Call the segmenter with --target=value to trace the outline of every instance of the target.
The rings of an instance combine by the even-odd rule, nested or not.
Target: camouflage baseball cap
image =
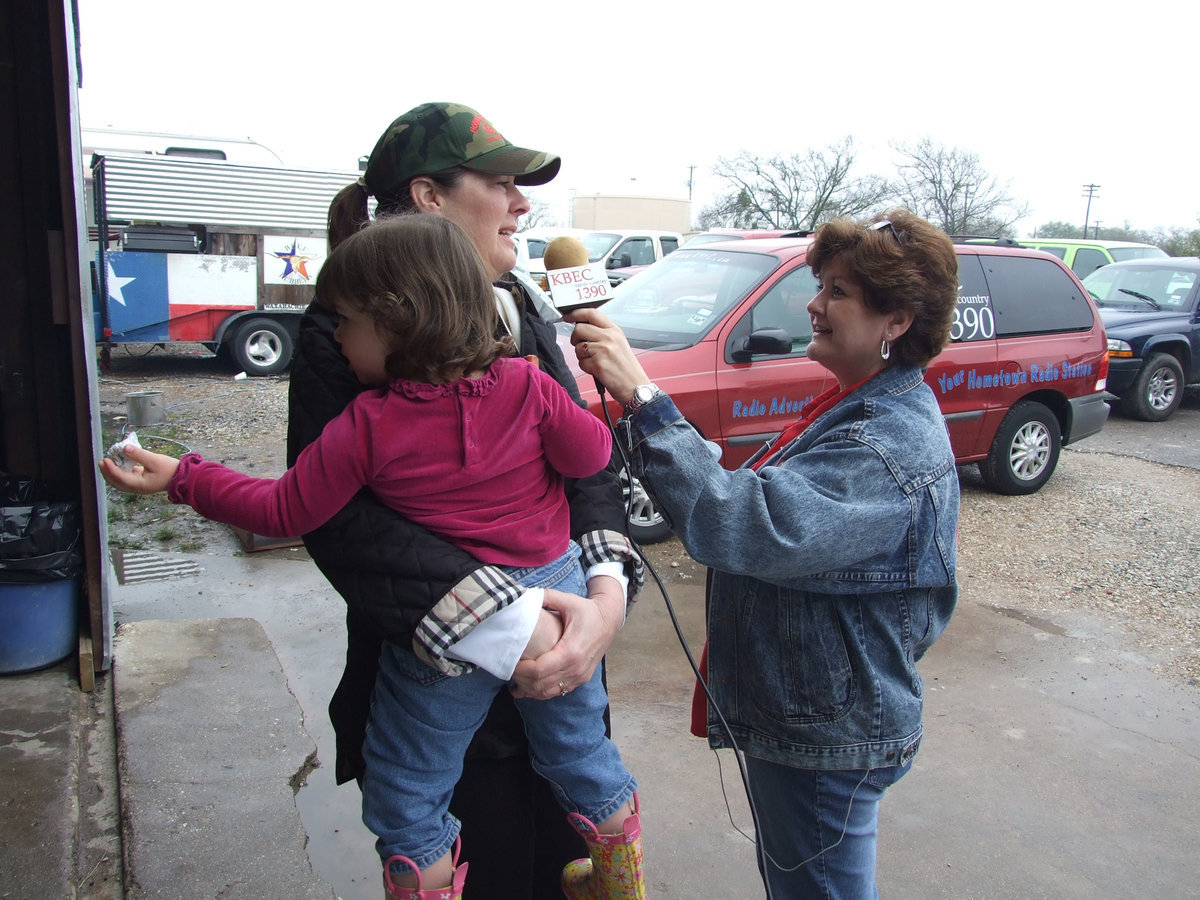
[[[419,105],[397,118],[380,137],[369,158],[363,181],[373,195],[394,193],[416,176],[431,174],[460,165],[484,173],[515,176],[517,185],[541,185],[553,179],[560,169],[560,158],[554,155],[514,146],[481,113],[461,104],[437,102]]]

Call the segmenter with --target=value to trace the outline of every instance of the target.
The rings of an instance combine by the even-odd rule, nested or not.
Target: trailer
[[[328,208],[335,194],[358,177],[357,173],[239,165],[222,161],[151,155],[96,154],[92,157],[93,191],[97,231],[94,289],[95,330],[104,367],[114,346],[135,343],[162,345],[174,341],[200,342],[249,376],[282,373],[290,363],[301,316],[312,297],[312,285],[325,257]]]

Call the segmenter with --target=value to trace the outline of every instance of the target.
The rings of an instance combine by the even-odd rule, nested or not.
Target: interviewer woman
[[[760,867],[772,898],[875,898],[877,807],[886,789],[908,771],[922,735],[922,682],[914,664],[941,634],[956,604],[955,564],[959,490],[953,454],[935,396],[922,379],[923,369],[947,342],[957,296],[957,257],[948,237],[903,209],[869,225],[838,219],[819,228],[807,257],[821,287],[808,306],[814,334],[807,355],[830,371],[837,383],[805,408],[803,417],[744,467],[728,472],[667,396],[651,384],[619,329],[597,310],[576,311],[573,343],[582,368],[597,377],[626,409],[617,437],[630,450],[632,471],[646,485],[691,556],[709,567],[707,672],[710,692],[706,729],[710,745],[744,750],[758,829]]]

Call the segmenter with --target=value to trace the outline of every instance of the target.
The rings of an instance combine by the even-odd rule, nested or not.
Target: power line
[[[1092,200],[1097,194],[1098,190],[1101,186],[1097,184],[1083,184],[1084,195],[1088,201],[1085,213],[1085,217],[1082,234],[1085,239],[1087,235],[1088,225],[1090,215],[1090,208]]]

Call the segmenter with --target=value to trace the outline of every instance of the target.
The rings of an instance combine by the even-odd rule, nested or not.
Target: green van
[[[1097,240],[1042,239],[1030,238],[1018,241],[1023,246],[1040,250],[1054,255],[1063,260],[1081,279],[1095,270],[1110,263],[1127,260],[1168,257],[1167,253],[1154,245],[1134,242]]]

